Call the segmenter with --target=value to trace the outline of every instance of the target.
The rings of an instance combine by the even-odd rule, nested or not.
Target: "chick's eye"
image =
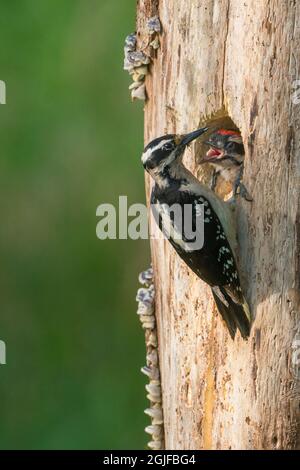
[[[166,150],[172,150],[174,148],[174,144],[171,142],[167,142],[169,143],[164,144],[163,149]]]
[[[229,142],[228,144],[227,142],[226,149],[229,150],[233,150],[235,147],[235,143],[233,142]]]

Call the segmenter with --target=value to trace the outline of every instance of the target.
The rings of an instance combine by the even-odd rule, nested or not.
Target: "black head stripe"
[[[176,138],[174,134],[169,134],[157,138],[153,140],[145,147],[144,152],[151,148],[155,148],[161,141],[166,140],[166,141],[169,140]]]
[[[158,167],[167,160],[171,153],[174,151],[175,147],[174,135],[168,135],[161,137],[154,140],[148,144],[144,151],[142,159],[145,170],[150,170],[154,169]]]
[[[153,169],[157,167],[158,166],[160,161],[164,158],[165,153],[163,150],[159,149],[152,154],[150,159],[149,159],[145,162],[145,166],[149,169]]]

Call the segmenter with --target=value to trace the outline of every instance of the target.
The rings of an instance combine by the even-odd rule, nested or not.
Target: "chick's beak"
[[[218,149],[217,147],[210,146],[210,148],[207,152],[199,162],[199,164],[202,164],[208,162],[214,162],[218,160],[221,160],[225,155],[224,151],[222,149]],[[206,142],[204,143],[208,144],[210,143]]]
[[[208,127],[204,127],[187,134],[183,136],[181,141],[180,144],[181,145],[185,146],[187,145],[199,137],[208,130]]]

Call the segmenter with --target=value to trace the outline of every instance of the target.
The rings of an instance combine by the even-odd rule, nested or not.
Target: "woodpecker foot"
[[[253,200],[253,199],[246,188],[243,183],[240,183],[239,186],[239,195],[249,202],[252,202]]]
[[[233,197],[235,197],[239,195],[249,202],[251,202],[254,200],[253,199],[244,185],[241,181],[243,176],[243,173],[244,165],[242,164],[237,178],[235,182],[234,181],[233,193]]]
[[[251,202],[254,200],[253,199],[244,185],[240,182],[235,188],[233,192],[233,195],[227,201],[232,207],[233,208],[235,207],[238,196],[243,198],[249,202]]]
[[[211,178],[210,185],[210,189],[214,192],[216,187],[219,174],[219,172],[215,170],[214,170]]]

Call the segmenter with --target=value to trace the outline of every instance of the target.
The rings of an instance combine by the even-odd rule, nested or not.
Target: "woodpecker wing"
[[[152,196],[152,209],[156,210],[160,218],[160,228],[167,237],[178,253],[195,273],[211,286],[226,286],[228,293],[238,301],[241,296],[241,291],[236,264],[233,253],[220,221],[207,198],[203,196],[195,195],[191,196],[190,192],[182,190],[177,192],[164,193],[161,199],[159,192],[155,190]],[[167,223],[171,225],[174,229],[174,233],[178,234],[181,224],[181,228],[191,223],[194,232],[197,228],[196,217],[203,217],[203,225],[199,224],[204,230],[203,234],[196,234],[199,239],[203,238],[203,248],[192,250],[188,240],[183,232],[181,232],[181,239],[173,237],[168,228]],[[178,204],[182,209],[182,223],[177,224],[172,220],[165,220],[168,216],[166,208],[170,208]],[[185,220],[185,207],[189,205],[192,207],[192,219],[190,223]],[[199,214],[199,206],[203,212]]]
[[[248,336],[250,325],[249,309],[242,293],[239,277],[233,251],[220,221],[208,198],[201,194],[192,193],[188,189],[170,188],[166,191],[162,191],[159,187],[155,186],[151,198],[152,209],[159,217],[160,228],[167,237],[179,255],[194,272],[203,280],[212,287],[215,301],[232,337],[237,326],[244,337]],[[203,246],[199,249],[191,249],[191,245],[182,231],[180,239],[177,234],[186,224],[184,207],[191,204],[192,210],[192,222],[193,232],[197,229],[196,217],[203,217],[203,234],[198,234],[199,239],[203,235]],[[171,207],[175,204],[182,208],[182,220],[179,224],[169,216],[166,207]],[[201,206],[202,213],[198,211]],[[172,228],[171,232],[167,225]]]

